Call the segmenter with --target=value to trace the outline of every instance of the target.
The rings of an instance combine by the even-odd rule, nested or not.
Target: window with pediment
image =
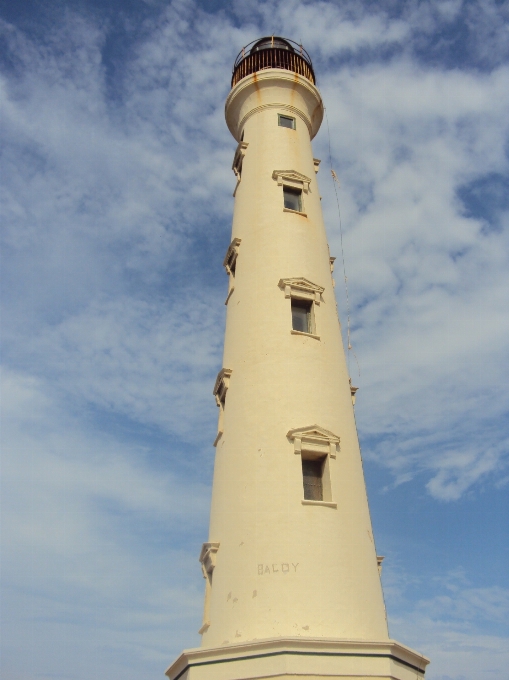
[[[320,305],[324,288],[302,277],[296,278],[281,279],[278,285],[284,292],[286,298],[290,299],[292,324],[291,331],[292,334],[307,335],[319,340],[320,338],[316,329],[317,325],[314,309],[315,305]]]
[[[223,263],[223,265],[229,278],[228,289],[228,294],[224,304],[227,304],[234,290],[236,266],[237,264],[237,259],[239,252],[239,247],[241,243],[241,239],[235,237],[230,244],[226,253]]]
[[[233,171],[237,180],[237,183],[233,193],[234,198],[237,190],[241,180],[243,160],[247,150],[248,144],[247,142],[241,141],[238,145],[234,155],[232,166]]]
[[[307,216],[305,212],[305,194],[309,193],[311,179],[301,173],[294,170],[274,170],[272,175],[273,179],[277,181],[277,185],[282,187],[283,193],[283,210],[287,212],[291,212],[299,214],[303,216]]]
[[[218,424],[218,430],[216,438],[213,445],[216,446],[223,433],[224,423],[224,415],[226,403],[226,397],[229,386],[232,373],[230,369],[222,368],[217,377],[213,391],[219,411]]]
[[[210,626],[209,614],[210,608],[210,601],[212,586],[213,571],[216,565],[216,557],[220,544],[217,542],[208,542],[203,544],[199,559],[202,566],[202,572],[206,582],[206,587],[203,620],[202,626],[198,632],[201,634],[205,633]]]
[[[337,504],[332,498],[331,475],[331,463],[336,457],[339,450],[340,438],[331,432],[317,425],[295,429],[288,431],[287,436],[294,446],[294,453],[300,457],[302,472],[303,496],[302,502],[304,505],[315,504],[336,508]]]

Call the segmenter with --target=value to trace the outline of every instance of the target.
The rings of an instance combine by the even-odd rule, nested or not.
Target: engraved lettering
[[[281,573],[286,574],[291,572],[290,565],[293,567],[293,573],[295,573],[300,563],[288,563],[285,562],[281,563],[273,563],[269,565],[261,563],[257,565],[257,570],[259,576]],[[230,592],[228,599],[230,599],[232,595]]]

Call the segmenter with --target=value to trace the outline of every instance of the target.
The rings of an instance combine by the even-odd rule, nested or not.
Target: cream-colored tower
[[[389,639],[377,558],[371,526],[349,380],[335,300],[330,258],[317,183],[318,161],[313,158],[311,142],[322,122],[323,106],[309,58],[302,48],[280,38],[267,38],[242,51],[237,60],[226,106],[226,122],[238,145],[232,166],[237,179],[231,244],[223,261],[229,277],[224,360],[214,388],[219,412],[209,538],[200,555],[206,587],[201,649],[186,650],[166,672],[171,680],[237,680],[255,678],[422,678],[428,659]]]

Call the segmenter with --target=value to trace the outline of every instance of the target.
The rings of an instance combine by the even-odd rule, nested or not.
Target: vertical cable
[[[339,180],[332,166],[331,142],[330,131],[327,109],[324,106],[326,119],[328,136],[329,163],[336,200],[339,218],[340,238],[342,262],[346,301],[347,311],[347,347],[348,351],[347,356],[348,372],[350,376],[350,352],[351,350],[356,360],[359,377],[360,375],[360,368],[357,356],[353,350],[351,342],[350,311],[350,305],[348,287],[348,280],[346,272],[346,268],[344,251],[342,223],[340,206],[338,193],[337,189],[340,185]]]

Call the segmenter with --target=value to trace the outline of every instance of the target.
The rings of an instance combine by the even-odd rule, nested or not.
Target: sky
[[[242,46],[263,35],[279,34],[302,42],[311,57],[328,116],[312,145],[322,162],[319,180],[331,252],[336,258],[337,299],[344,329],[347,311],[341,259],[340,216],[350,304],[352,350],[347,358],[357,393],[356,414],[378,554],[384,555],[383,580],[391,636],[429,656],[428,680],[503,680],[509,678],[509,359],[509,3],[492,0],[201,1],[193,0],[3,0],[0,4],[2,271],[2,432],[1,675],[3,680],[147,680],[160,677],[182,649],[199,645],[204,584],[197,556],[207,536],[217,411],[211,389],[221,365],[227,279],[221,265],[230,237],[235,179],[230,167],[236,145],[223,120],[234,58]],[[340,179],[338,212],[330,167]]]

